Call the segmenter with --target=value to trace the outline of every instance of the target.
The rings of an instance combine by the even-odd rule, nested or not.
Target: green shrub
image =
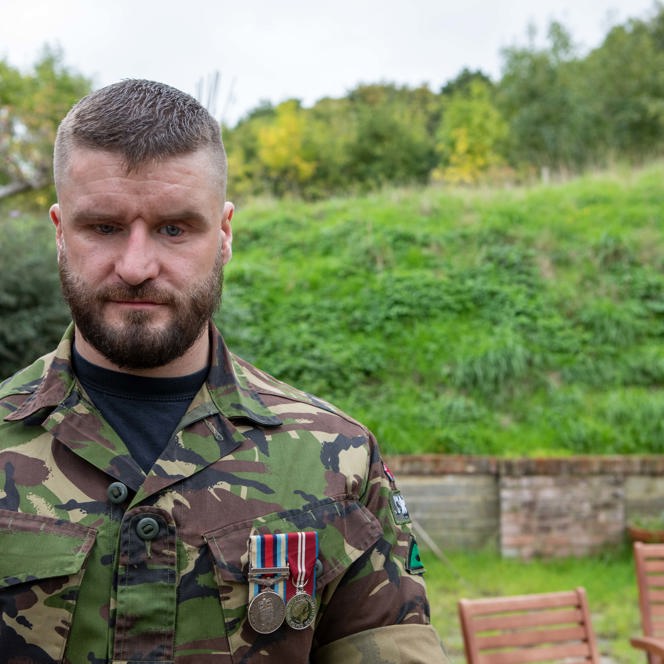
[[[0,264],[4,270],[0,291],[0,378],[6,377],[43,354],[51,350],[60,338],[69,319],[68,311],[61,297],[52,227],[48,223],[17,215],[0,221],[3,230],[0,245]]]

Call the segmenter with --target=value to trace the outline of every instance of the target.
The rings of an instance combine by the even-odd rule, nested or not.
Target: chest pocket
[[[0,510],[0,640],[1,646],[0,661],[24,661],[33,664],[50,664],[62,661],[80,584],[85,568],[85,562],[95,540],[95,530],[86,527],[52,518]]]
[[[272,634],[257,634],[251,627],[246,618],[249,591],[247,579],[249,556],[248,546],[250,536],[316,530],[318,534],[319,552],[319,569],[316,586],[316,602],[319,609],[328,587],[341,577],[348,567],[380,538],[382,530],[377,518],[357,501],[329,499],[303,509],[275,513],[252,520],[229,525],[204,535],[215,563],[215,574],[220,590],[220,598],[233,662],[266,662],[266,652],[277,661],[287,661],[292,664],[308,663],[314,629],[294,630],[285,623]]]

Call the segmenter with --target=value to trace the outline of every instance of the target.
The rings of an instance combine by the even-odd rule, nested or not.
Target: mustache
[[[176,298],[170,293],[154,286],[148,283],[144,283],[134,286],[120,285],[108,286],[100,290],[96,295],[96,299],[100,301],[148,301],[160,304],[173,304]]]

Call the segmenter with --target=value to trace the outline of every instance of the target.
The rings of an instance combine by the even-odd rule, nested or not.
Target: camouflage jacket
[[[58,662],[85,664],[271,662],[305,663],[358,662],[445,662],[445,657],[428,617],[428,605],[417,552],[401,497],[369,431],[332,406],[280,382],[229,353],[216,329],[211,328],[213,355],[209,375],[159,459],[146,475],[130,456],[125,445],[86,396],[72,372],[70,360],[73,331],[71,326],[56,350],[0,384],[0,663],[43,664]],[[270,633],[257,633],[247,619],[250,536],[317,531],[316,621],[305,629],[294,629],[285,623]]]

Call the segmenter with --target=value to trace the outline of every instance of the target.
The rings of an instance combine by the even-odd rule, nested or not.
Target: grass
[[[617,664],[631,664],[645,661],[645,656],[628,644],[630,636],[640,633],[636,580],[631,550],[625,549],[593,557],[522,561],[513,559],[502,559],[495,553],[482,551],[446,553],[443,560],[437,559],[430,550],[422,552],[427,571],[425,575],[432,612],[432,622],[442,639],[451,662],[464,662],[463,645],[457,611],[457,600],[462,597],[468,598],[556,591],[582,586],[586,589],[594,628],[602,656]]]
[[[664,431],[657,423],[664,408],[664,367],[659,351],[664,335],[664,164],[655,164],[644,170],[589,176],[563,184],[507,191],[446,189],[391,190],[367,196],[309,204],[293,201],[263,201],[239,209],[234,219],[236,254],[226,273],[226,305],[218,318],[231,347],[269,372],[332,401],[372,427],[387,453],[450,453],[511,455],[602,453],[660,453],[664,448]]]

